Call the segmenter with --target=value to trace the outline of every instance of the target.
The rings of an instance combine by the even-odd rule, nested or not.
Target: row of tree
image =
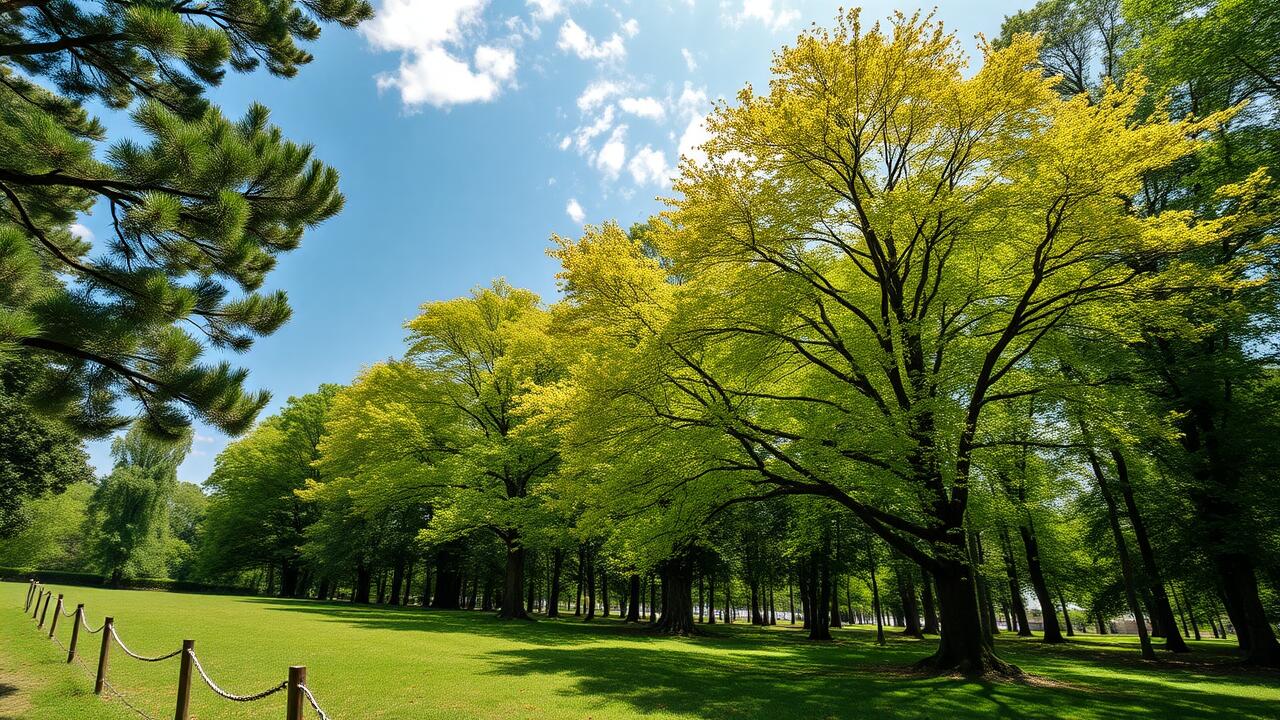
[[[437,607],[493,607],[506,619],[573,609],[590,616],[617,598],[634,621],[647,608],[658,630],[688,634],[707,607],[771,622],[783,588],[817,640],[843,619],[899,617],[909,632],[940,632],[932,669],[1015,674],[991,643],[999,626],[1030,633],[1029,605],[1039,605],[1046,643],[1076,631],[1072,609],[1103,627],[1115,615],[1133,616],[1145,656],[1155,656],[1149,633],[1182,652],[1178,617],[1234,635],[1249,662],[1280,665],[1274,623],[1280,578],[1280,497],[1273,485],[1279,415],[1275,356],[1280,199],[1274,183],[1280,67],[1273,2],[1188,3],[1050,0],[1011,18],[971,72],[956,40],[928,17],[902,15],[868,28],[853,11],[777,52],[767,92],[747,88],[709,117],[705,161],[684,160],[666,212],[628,230],[609,223],[553,242],[563,299],[553,305],[500,281],[460,299],[428,303],[409,325],[405,356],[369,367],[351,383],[293,399],[219,455],[197,544],[202,577],[252,579],[281,594],[402,602],[415,596]],[[172,404],[212,407],[203,394],[141,381],[147,427],[164,433]],[[224,313],[216,303],[173,301],[226,333],[275,325]],[[253,413],[243,396],[219,390],[226,427],[239,431]],[[124,256],[149,259],[166,238],[146,230],[120,240]],[[211,212],[197,196],[170,211],[180,218]],[[92,357],[73,367],[113,368],[112,383],[132,373]],[[135,282],[126,262],[106,278]],[[243,307],[267,312],[269,300],[252,296]],[[139,116],[160,133],[168,115]],[[176,345],[159,356],[191,361]],[[237,176],[251,200],[258,182]]]

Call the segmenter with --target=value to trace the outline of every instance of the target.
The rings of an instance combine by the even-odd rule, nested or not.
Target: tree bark
[[[458,549],[451,544],[442,545],[437,553],[435,589],[431,602],[431,608],[456,610],[461,608],[461,597],[463,589],[463,580],[459,567],[460,559]]]
[[[1153,616],[1153,623],[1173,631],[1165,633],[1165,648],[1174,652],[1189,652],[1190,648],[1177,633],[1172,610],[1155,557],[1146,526],[1137,506],[1124,455],[1118,448],[1112,447],[1110,451],[1117,472],[1117,480],[1139,551],[1152,602],[1148,606]]]
[[[360,563],[357,567],[355,586],[353,589],[353,602],[361,604],[369,604],[371,591],[372,579],[372,571],[366,564]]]
[[[641,578],[637,573],[633,573],[629,576],[628,583],[628,592],[629,598],[626,618],[625,622],[640,622],[641,618]]]
[[[1028,523],[1020,526],[1019,530],[1027,557],[1028,571],[1033,589],[1039,603],[1044,627],[1043,642],[1051,644],[1065,642],[1057,619],[1053,601],[1048,589],[1041,565],[1038,542],[1028,519]]]
[[[401,593],[403,588],[405,569],[405,558],[397,556],[394,562],[389,603],[390,605],[400,605]]]
[[[1085,451],[1107,509],[1107,515],[1120,562],[1127,601],[1136,621],[1136,626],[1140,641],[1142,658],[1154,661],[1155,655],[1147,631],[1141,607],[1137,598],[1136,583],[1125,538],[1119,521],[1117,504],[1095,451],[1090,447]],[[1086,430],[1082,421],[1081,430]]]
[[[919,609],[916,598],[913,578],[910,573],[910,569],[904,561],[898,565],[895,572],[898,582],[899,599],[903,609],[904,625],[903,635],[923,637],[919,616]]]
[[[680,553],[675,557],[668,560],[662,566],[662,615],[653,626],[654,631],[665,634],[687,636],[696,633],[693,617],[692,592],[693,562],[688,553]]]
[[[497,616],[502,619],[531,619],[526,610],[523,600],[525,561],[526,550],[512,540],[507,548],[503,590],[501,598],[502,605]]]
[[[1032,636],[1022,595],[1021,585],[1018,577],[1017,566],[1012,550],[1012,544],[1010,540],[1007,527],[1002,524],[1000,530],[1002,550],[1009,587],[1010,598],[1010,604],[1018,635],[1025,637]]]
[[[922,569],[922,590],[921,594],[924,616],[924,625],[921,633],[928,635],[935,635],[939,633],[939,624],[934,597],[934,580],[932,574],[927,570]]]
[[[560,617],[559,606],[561,590],[561,577],[563,565],[563,550],[557,548],[553,551],[551,579],[546,616],[549,618],[556,618]]]

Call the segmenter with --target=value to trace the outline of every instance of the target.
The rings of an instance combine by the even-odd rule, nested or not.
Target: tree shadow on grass
[[[998,639],[997,651],[1036,676],[1024,683],[977,681],[921,676],[905,670],[915,661],[931,652],[937,639],[917,640],[891,634],[887,648],[876,647],[872,630],[837,629],[835,643],[810,643],[799,627],[700,626],[707,634],[682,641],[648,632],[644,625],[628,625],[615,618],[542,620],[533,623],[498,620],[492,613],[254,598],[241,600],[274,611],[300,613],[358,628],[487,636],[531,646],[489,651],[495,676],[556,675],[573,679],[568,692],[626,705],[637,714],[668,712],[708,718],[858,718],[887,717],[970,718],[1147,718],[1274,717],[1273,702],[1236,689],[1229,694],[1192,685],[1228,680],[1241,686],[1280,687],[1280,673],[1239,669],[1231,653],[1208,651],[1193,665],[1181,660],[1147,663],[1125,644],[1080,642],[1049,647],[1031,639]]]

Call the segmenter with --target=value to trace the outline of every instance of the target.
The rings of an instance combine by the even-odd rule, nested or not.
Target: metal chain
[[[321,709],[309,688],[305,685],[299,685],[298,688],[303,692],[312,708],[314,709],[320,720],[329,720],[327,714]]]
[[[113,625],[110,632],[113,639],[126,654],[135,659],[146,662],[159,662],[176,656],[182,652],[182,647],[165,655],[154,657],[147,657],[139,655],[130,650],[122,641],[119,637]]]
[[[227,692],[216,685],[206,673],[194,651],[187,650],[198,673],[206,684],[218,695],[226,699],[237,702],[250,702],[262,699],[285,689],[288,685],[287,681],[283,681],[278,685],[258,693],[247,695],[237,695]]]

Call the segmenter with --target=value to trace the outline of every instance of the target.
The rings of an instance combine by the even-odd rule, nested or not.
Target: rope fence
[[[120,638],[112,617],[106,617],[102,626],[95,629],[87,623],[83,604],[78,604],[74,611],[66,612],[63,594],[58,594],[48,635],[67,655],[66,663],[76,663],[94,682],[94,693],[100,696],[106,693],[146,720],[156,720],[110,683],[108,676],[112,645],[117,645],[128,658],[148,663],[156,663],[176,657],[181,658],[175,701],[174,720],[191,720],[190,707],[192,669],[216,696],[232,702],[247,703],[259,701],[283,691],[287,691],[286,720],[303,720],[305,708],[308,704],[319,720],[329,720],[327,713],[321,708],[312,692],[306,685],[306,666],[289,666],[287,678],[276,685],[256,693],[241,695],[228,692],[215,683],[203,667],[194,649],[195,640],[183,640],[181,647],[169,653],[152,657],[141,655],[131,650]],[[43,630],[53,592],[32,578],[29,583],[23,613],[30,612],[32,619],[38,619],[37,629]],[[88,634],[103,633],[96,671],[77,653],[81,629]],[[65,645],[55,633],[59,617],[74,618],[69,645]]]

